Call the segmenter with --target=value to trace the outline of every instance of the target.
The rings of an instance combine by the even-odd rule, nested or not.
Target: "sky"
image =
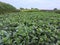
[[[10,4],[16,7],[17,8],[23,8],[21,7],[26,8],[33,8],[46,9],[52,9],[56,8],[60,9],[60,0],[0,0],[1,2],[5,2]]]

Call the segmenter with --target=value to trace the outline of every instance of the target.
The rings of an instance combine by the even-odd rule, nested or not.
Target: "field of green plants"
[[[19,12],[15,13],[10,13],[2,15],[1,13],[0,18],[0,45],[60,45],[60,14],[58,14],[50,12],[51,13],[47,12]]]

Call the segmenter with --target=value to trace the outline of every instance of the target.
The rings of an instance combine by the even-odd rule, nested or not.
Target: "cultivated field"
[[[58,14],[50,12],[16,12],[18,13],[14,13],[2,14],[0,16],[0,45],[55,45],[53,44],[57,45],[60,45],[60,14]]]

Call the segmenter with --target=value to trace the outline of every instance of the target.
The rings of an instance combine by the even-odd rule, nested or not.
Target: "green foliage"
[[[57,11],[53,11],[56,13],[60,14],[60,10],[55,10]]]
[[[0,14],[3,13],[9,12],[16,11],[16,8],[9,4],[2,2],[0,2]]]
[[[13,13],[2,15],[0,15],[0,45],[60,45],[60,14],[52,13],[48,12],[50,13],[46,12],[19,12],[17,13]]]
[[[23,12],[39,12],[41,11],[37,8],[30,8],[32,9],[24,8],[20,8],[20,11]]]

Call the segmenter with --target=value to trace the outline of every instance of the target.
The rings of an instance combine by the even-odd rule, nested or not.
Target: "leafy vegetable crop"
[[[51,13],[47,12],[49,13],[45,12],[19,12],[17,13],[13,13],[2,15],[0,15],[0,45],[60,45],[60,14],[58,14],[50,12]]]

